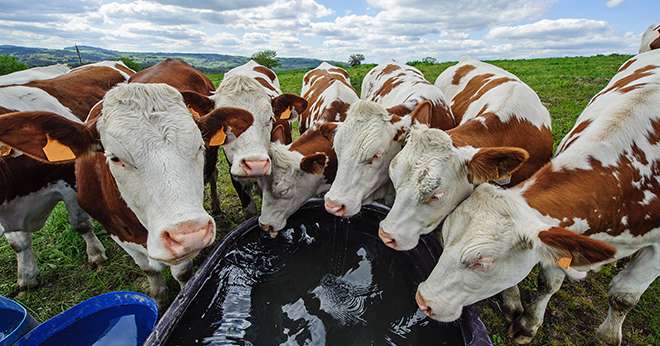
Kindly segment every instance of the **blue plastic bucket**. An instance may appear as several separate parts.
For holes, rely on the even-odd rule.
[[[157,305],[149,296],[134,292],[111,292],[91,298],[55,316],[37,327],[19,339],[16,345],[65,345],[69,346],[84,345],[116,345],[120,346],[142,345],[152,330],[157,320],[158,314]]]
[[[38,324],[22,305],[10,299],[0,296],[0,345],[11,345],[17,341],[22,336],[32,329]]]

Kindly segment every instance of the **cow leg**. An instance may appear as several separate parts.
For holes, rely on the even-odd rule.
[[[538,287],[536,296],[532,303],[526,307],[522,315],[512,323],[509,333],[516,344],[527,344],[531,342],[543,322],[545,312],[550,299],[561,287],[565,277],[565,273],[560,268],[552,266],[542,266],[538,280]]]
[[[182,289],[193,274],[193,265],[192,260],[187,260],[183,262],[172,266],[171,267],[171,272],[173,276],[180,285],[181,289]]]
[[[86,244],[86,251],[88,258],[88,263],[94,267],[101,266],[107,259],[104,247],[93,231],[91,225],[91,217],[79,206],[75,192],[76,191],[70,190],[70,193],[63,193],[62,198],[67,208],[69,217],[69,221],[75,231],[81,235]]]
[[[625,268],[614,277],[610,285],[609,294],[609,307],[608,314],[605,320],[598,328],[596,332],[596,337],[602,342],[608,345],[620,345],[622,338],[622,325],[628,312],[635,306],[644,292],[650,285],[660,274],[660,245],[649,246],[638,251]]]
[[[167,286],[166,282],[161,272],[165,267],[161,263],[150,260],[146,254],[146,249],[137,244],[127,243],[123,242],[114,236],[110,237],[131,256],[136,264],[144,271],[148,278],[149,288],[148,292],[156,301],[159,307],[165,307],[168,302]]]
[[[501,295],[503,303],[503,311],[505,319],[509,322],[513,321],[520,316],[523,312],[523,307],[521,302],[520,291],[517,285],[512,287],[501,292]]]
[[[211,205],[211,211],[214,216],[219,216],[221,213],[219,198],[218,194],[217,183],[218,171],[217,167],[218,153],[218,147],[208,148],[205,154],[204,177],[205,183],[209,184],[210,189]]]
[[[5,233],[5,236],[13,250],[16,252],[17,262],[17,269],[18,273],[17,282],[20,291],[28,288],[38,287],[38,279],[37,281],[38,270],[32,248],[32,232],[18,231],[15,232],[9,232]]]

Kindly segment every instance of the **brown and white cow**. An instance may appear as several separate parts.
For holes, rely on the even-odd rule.
[[[268,152],[271,140],[280,141],[286,144],[291,143],[291,122],[304,112],[307,106],[306,101],[301,97],[291,94],[282,94],[280,87],[279,80],[273,71],[251,60],[245,64],[228,71],[212,98],[216,105],[246,109],[255,116],[254,126],[236,141],[225,147],[225,153],[229,164],[232,177],[232,184],[236,190],[244,210],[250,215],[256,214],[256,206],[250,195],[255,185],[253,179],[271,174],[271,159]]]
[[[336,155],[332,147],[336,125],[335,121],[343,121],[349,106],[359,100],[349,81],[347,72],[340,68],[324,62],[316,68],[306,73],[303,79],[302,93],[308,103],[308,107],[301,117],[301,127],[302,136],[290,145],[271,143],[270,156],[273,163],[271,176],[262,179],[260,183],[262,190],[262,206],[259,221],[262,228],[272,236],[276,236],[279,231],[285,227],[287,219],[311,197],[327,191],[334,180],[337,164]]]
[[[63,74],[67,73],[71,70],[66,64],[57,64],[49,66],[36,67],[0,76],[0,86],[29,83],[31,81],[49,79],[54,78]]]
[[[505,190],[489,184],[482,184],[446,219],[443,228],[444,252],[429,278],[418,287],[417,301],[421,309],[436,320],[449,321],[459,317],[462,307],[479,301],[521,281],[538,262],[544,267],[539,287],[539,298],[525,313],[514,328],[517,343],[529,342],[541,324],[549,298],[559,289],[566,274],[579,278],[609,262],[634,255],[626,267],[611,282],[608,316],[597,330],[597,338],[609,344],[620,344],[622,335],[621,329],[626,313],[633,308],[642,294],[660,273],[660,112],[660,49],[640,54],[626,62],[605,88],[592,99],[560,146],[560,150],[552,160],[525,182]]]
[[[656,49],[660,49],[660,24],[653,24],[647,28],[642,37],[641,44],[639,49],[639,53],[643,53],[647,51]]]
[[[508,188],[528,178],[551,159],[553,146],[550,114],[532,89],[511,73],[490,64],[470,59],[448,68],[436,79],[436,84],[451,100],[451,111],[461,125],[449,130],[430,129],[424,125],[414,126],[403,149],[392,161],[389,168],[390,176],[396,191],[396,197],[391,210],[381,223],[380,236],[387,245],[398,250],[410,250],[416,246],[421,235],[431,233],[458,204],[468,197],[475,187],[484,182],[495,182]]]
[[[12,132],[0,130],[0,141],[44,162],[55,163],[75,161],[79,201],[81,206],[104,226],[114,240],[132,256],[135,261],[148,275],[152,295],[160,300],[165,297],[166,286],[159,272],[170,264],[174,277],[183,285],[191,274],[192,264],[191,260],[200,250],[213,242],[215,235],[215,223],[203,207],[203,172],[205,148],[232,142],[252,126],[253,118],[247,110],[228,107],[210,107],[207,98],[192,91],[182,92],[165,83],[146,83],[158,78],[173,80],[163,75],[186,73],[181,64],[166,62],[157,73],[152,70],[136,74],[130,83],[115,87],[106,94],[102,103],[93,109],[84,125],[69,121],[53,113],[37,112],[13,113],[0,118],[0,129],[11,128]],[[190,90],[201,81],[195,78],[182,82],[181,87]],[[191,109],[204,116],[191,117]]]
[[[41,229],[54,206],[60,201],[64,201],[68,211],[70,224],[85,240],[89,263],[97,266],[106,260],[104,247],[93,233],[89,216],[81,209],[76,198],[74,167],[72,163],[57,165],[46,164],[5,146],[0,143],[0,234],[5,232],[5,236],[17,255],[19,289],[37,286],[38,282],[37,278],[38,270],[31,246],[33,232]],[[132,72],[120,62],[104,62],[85,66],[71,70],[62,65],[26,70],[7,76],[2,80],[10,84],[0,88],[0,113],[47,111],[58,114],[59,119],[81,124],[92,107],[99,102],[107,91],[115,85],[126,81]],[[30,140],[36,133],[25,133],[26,140]],[[11,127],[3,127],[1,132],[13,131]],[[35,80],[34,77],[49,77],[45,80]]]
[[[406,135],[413,124],[422,123],[445,130],[455,126],[456,122],[441,90],[424,79],[422,73],[415,68],[404,64],[391,63],[376,66],[365,76],[362,86],[362,99],[351,106],[345,121],[338,126],[334,146],[338,159],[338,169],[336,178],[325,197],[325,206],[327,211],[338,216],[347,217],[357,214],[363,204],[373,201],[389,184],[388,169],[391,159],[401,150]]]

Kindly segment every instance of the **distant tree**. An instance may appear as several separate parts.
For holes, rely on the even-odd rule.
[[[407,62],[406,64],[409,65],[413,66],[418,65],[430,65],[437,64],[437,59],[432,57],[426,57],[420,60],[412,60]]]
[[[270,68],[275,68],[281,65],[281,64],[277,55],[276,51],[272,50],[264,50],[254,53],[251,58],[251,59],[264,66]]]
[[[20,61],[19,59],[13,56],[7,55],[0,55],[0,75],[3,75],[18,71],[24,70],[28,68],[28,66]]]
[[[361,65],[361,63],[365,60],[365,56],[362,54],[353,54],[349,56],[348,63],[350,67]]]
[[[129,68],[137,72],[143,69],[142,65],[138,63],[134,60],[132,58],[128,57],[124,56],[126,57],[121,57],[120,60]]]

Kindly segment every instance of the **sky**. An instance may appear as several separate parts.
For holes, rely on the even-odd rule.
[[[261,49],[275,49],[280,57],[307,57],[343,61],[352,53],[365,54],[367,62],[407,61],[431,56],[443,62],[469,56],[480,59],[567,56],[620,53],[635,53],[639,47],[641,35],[649,25],[660,22],[660,0],[344,0],[210,0],[0,0],[0,43],[34,47],[61,48],[75,44],[93,46],[122,51],[214,53],[248,56]]]

